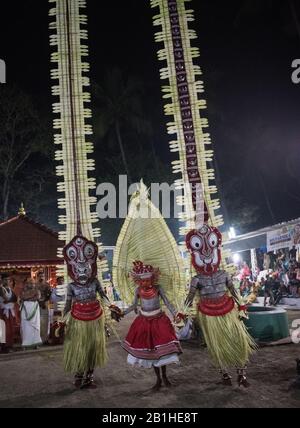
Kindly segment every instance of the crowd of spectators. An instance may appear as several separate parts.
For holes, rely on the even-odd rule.
[[[256,269],[254,273],[245,261],[240,267],[238,276],[240,291],[241,295],[247,299],[245,300],[255,301],[255,296],[264,297],[264,305],[277,305],[283,297],[300,298],[300,264],[297,258],[297,249],[294,247],[288,251],[280,250],[276,253],[265,253],[263,270]]]

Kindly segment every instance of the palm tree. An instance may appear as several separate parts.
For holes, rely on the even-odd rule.
[[[0,89],[0,184],[1,216],[5,221],[9,215],[9,207],[13,196],[18,188],[17,179],[27,165],[32,156],[40,154],[47,153],[49,140],[46,140],[41,119],[35,109],[29,96],[14,86],[3,85]]]
[[[144,89],[141,81],[133,77],[124,75],[121,70],[117,68],[113,68],[112,70],[108,70],[102,80],[101,84],[94,84],[93,90],[96,107],[95,123],[94,128],[99,138],[114,138],[118,144],[124,169],[127,175],[129,183],[132,183],[131,175],[124,142],[124,135],[125,131],[133,131],[139,135],[148,135],[151,131],[150,122],[143,116],[142,99]]]

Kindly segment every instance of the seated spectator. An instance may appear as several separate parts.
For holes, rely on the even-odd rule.
[[[255,282],[257,283],[253,283],[251,288],[250,293],[247,297],[247,301],[246,299],[247,304],[252,304],[256,302],[257,302],[257,298],[259,293],[259,289],[261,288],[261,284],[258,283],[260,282]]]
[[[265,282],[265,278],[262,277],[260,281],[260,286],[258,292],[258,296],[260,297],[264,297]]]
[[[269,306],[273,305],[274,303],[274,298],[272,286],[273,286],[273,281],[270,275],[268,275],[267,274],[266,279],[264,286],[264,306],[268,305],[267,304],[267,299],[269,296]]]
[[[278,276],[273,277],[272,288],[274,299],[274,306],[275,306],[280,303],[280,299],[281,300],[283,296],[281,291],[282,287],[281,289],[283,283],[281,282],[280,281]]]
[[[299,279],[297,278],[298,274],[297,269],[297,262],[294,261],[290,263],[290,268],[288,274],[289,280],[289,284],[290,292],[292,297],[298,297],[298,290],[300,283]]]
[[[249,279],[250,278],[245,278],[241,283],[240,289],[240,293],[242,297],[245,297],[249,295],[250,293],[252,284],[251,283]]]
[[[293,249],[290,249],[289,253],[289,257],[290,261],[296,261],[297,254],[297,250],[295,246],[295,245],[291,248]]]

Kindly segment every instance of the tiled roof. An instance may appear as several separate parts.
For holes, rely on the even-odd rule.
[[[0,266],[4,266],[11,265],[16,266],[39,265],[54,265],[63,263],[63,259],[57,257],[57,248],[64,246],[58,239],[58,234],[45,226],[34,221],[25,215],[19,215],[0,224]]]

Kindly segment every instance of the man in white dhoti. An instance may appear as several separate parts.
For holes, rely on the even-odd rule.
[[[3,347],[4,344],[5,346],[6,338],[6,334],[5,323],[0,317],[0,351],[2,351]]]
[[[49,302],[51,295],[51,288],[50,284],[46,282],[44,272],[40,271],[37,276],[37,280],[36,285],[40,293],[39,303],[40,309],[40,333],[43,344],[47,344],[49,336],[50,329],[49,314]]]
[[[39,305],[40,293],[36,286],[34,282],[31,279],[26,281],[23,290],[21,294],[21,329],[22,345],[24,348],[29,347],[36,347],[42,343],[40,332],[40,309]]]

